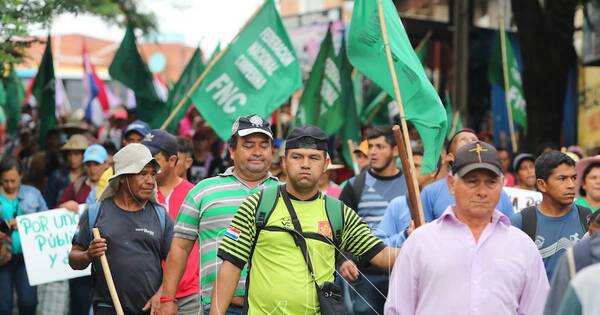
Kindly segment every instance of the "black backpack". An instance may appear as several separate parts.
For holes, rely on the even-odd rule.
[[[535,240],[537,229],[537,206],[532,206],[524,209],[520,212],[522,219],[522,225],[521,230],[527,234],[534,242]],[[575,205],[578,211],[580,222],[584,230],[586,232],[588,228],[587,217],[591,214],[591,210],[585,207],[579,205]]]

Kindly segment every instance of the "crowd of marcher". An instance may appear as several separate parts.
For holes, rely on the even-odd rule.
[[[480,140],[475,130],[463,129],[446,142],[436,173],[418,176],[425,224],[416,228],[410,210],[418,208],[409,199],[406,178],[398,160],[398,149],[390,126],[373,126],[365,131],[364,139],[352,152],[360,173],[354,175],[342,158],[341,146],[315,126],[292,128],[282,142],[268,121],[253,115],[238,118],[226,143],[195,115],[186,115],[188,128],[175,135],[130,118],[125,110],[114,110],[105,128],[95,131],[74,122],[63,124],[48,134],[42,146],[36,147],[35,131],[23,124],[20,135],[6,145],[0,167],[0,218],[7,226],[0,233],[0,315],[23,314],[115,314],[116,310],[98,257],[107,256],[124,314],[482,314],[592,314],[599,309],[600,263],[600,215],[600,156],[585,157],[580,148],[539,147],[538,152],[516,154]],[[61,207],[81,214],[69,257],[69,265],[76,270],[92,266],[92,275],[30,287],[15,217]],[[503,186],[541,193],[541,203],[518,210]],[[414,138],[414,168],[420,171],[424,150]],[[101,238],[93,238],[92,228],[100,229]]]

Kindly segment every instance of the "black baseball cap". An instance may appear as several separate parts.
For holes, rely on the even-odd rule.
[[[457,150],[452,171],[460,177],[462,177],[473,170],[480,169],[486,169],[498,176],[503,176],[500,159],[497,150],[491,145],[482,141],[479,141],[467,144]]]
[[[240,136],[244,137],[254,133],[261,133],[267,135],[271,139],[273,139],[273,135],[270,126],[269,122],[257,115],[249,115],[247,116],[241,116],[237,118],[232,127],[231,137],[236,136]]]
[[[153,156],[160,152],[164,152],[169,156],[178,154],[177,138],[171,134],[163,130],[159,129],[153,129],[145,136],[142,142],[150,151]]]
[[[327,151],[328,147],[328,138],[323,130],[315,126],[309,125],[298,127],[292,130],[286,140],[285,147],[286,151],[290,149],[304,148],[320,150]]]

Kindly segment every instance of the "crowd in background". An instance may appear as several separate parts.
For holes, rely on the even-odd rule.
[[[35,111],[26,105],[18,135],[8,136],[3,149],[3,157],[0,166],[0,192],[1,218],[16,228],[15,216],[57,208],[78,211],[80,204],[94,204],[114,174],[113,156],[128,144],[152,141],[152,131],[148,125],[123,108],[113,109],[106,124],[98,130],[92,130],[75,112],[39,142],[36,138]],[[330,138],[328,153],[332,161],[319,182],[320,189],[328,195],[336,197],[355,210],[386,244],[400,248],[412,231],[408,200],[400,198],[407,194],[405,180],[397,159],[397,149],[389,131],[380,125],[364,131],[364,140],[354,148],[354,159],[361,173],[353,175],[352,166],[345,163],[342,157],[342,141]],[[554,170],[563,166],[573,168],[572,180],[574,204],[589,209],[589,213],[584,219],[589,229],[566,235],[563,230],[557,231],[543,227],[546,221],[538,216],[537,231],[533,231],[533,240],[541,251],[545,245],[540,244],[541,233],[547,239],[556,239],[557,245],[565,235],[573,241],[562,250],[593,233],[600,225],[597,211],[600,206],[600,156],[588,156],[578,147],[561,148],[553,144],[543,144],[534,152],[520,152],[515,154],[504,148],[498,148],[505,187],[542,192],[545,199],[552,198],[552,188],[547,183]],[[0,314],[10,314],[14,305],[23,314],[53,314],[87,314],[93,284],[89,276],[41,286],[37,288],[29,286],[18,235],[13,229],[12,234],[4,235],[0,249]],[[173,173],[191,184],[188,190],[203,180],[225,172],[233,163],[227,141],[220,140],[192,107],[180,124],[177,137],[172,140],[174,148]],[[437,173],[418,176],[425,218],[428,222],[437,219],[454,200],[448,191],[447,181],[458,149],[464,145],[478,141],[480,135],[468,128],[454,135],[447,143],[440,158]],[[371,314],[373,310],[362,304],[375,305],[381,313],[386,299],[375,292],[387,293],[389,277],[385,272],[363,269],[364,277],[351,285],[348,306],[356,314]],[[273,125],[272,130],[275,135],[273,160],[269,169],[271,174],[282,182],[288,178],[281,166],[282,142]],[[496,208],[509,217],[514,225],[525,231],[525,215],[514,214],[512,201],[503,193]],[[553,254],[543,255],[549,279],[565,277],[561,272],[550,273],[549,265],[558,270],[566,266],[559,262],[558,251],[555,247]],[[415,167],[419,172],[423,156],[423,149],[415,132],[411,132]],[[343,271],[351,262],[342,260],[337,266]],[[397,226],[385,225],[400,217],[404,220]],[[169,209],[174,220],[179,209]],[[14,296],[11,292],[16,292],[17,304],[12,303]],[[535,174],[540,168],[548,174]],[[549,157],[548,153],[562,155]],[[567,287],[563,281],[561,291]]]

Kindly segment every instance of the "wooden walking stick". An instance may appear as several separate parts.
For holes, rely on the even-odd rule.
[[[124,314],[114,283],[110,270],[108,262],[105,253],[100,258],[101,263],[106,282],[108,287],[113,304],[116,311],[117,315],[124,315]],[[94,239],[98,239],[102,237],[100,237],[100,233],[98,228],[93,228]]]

